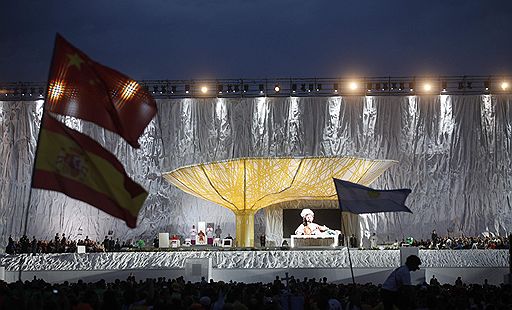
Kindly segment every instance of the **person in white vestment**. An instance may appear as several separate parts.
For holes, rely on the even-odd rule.
[[[310,209],[303,209],[300,215],[303,219],[303,223],[295,230],[295,234],[298,235],[323,235],[323,234],[328,232],[329,228],[324,225],[320,225],[313,222],[314,218],[314,212]]]

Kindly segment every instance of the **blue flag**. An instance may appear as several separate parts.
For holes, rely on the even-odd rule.
[[[340,208],[343,211],[347,211],[356,214],[370,213],[387,212],[406,212],[413,213],[410,209],[405,206],[406,197],[411,193],[411,189],[383,190],[377,190],[354,183],[338,179],[334,179],[336,189]]]

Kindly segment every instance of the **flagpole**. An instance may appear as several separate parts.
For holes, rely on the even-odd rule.
[[[25,221],[23,231],[23,235],[26,235],[28,230],[28,222],[32,193],[32,189],[34,178],[34,173],[36,165],[38,152],[37,151],[39,143],[41,136],[41,129],[45,116],[45,108],[48,96],[49,81],[51,76],[51,71],[53,66],[54,60],[53,54],[55,53],[57,41],[58,32],[54,42],[54,47],[52,53],[52,58],[49,69],[48,74],[47,85],[44,93],[42,114],[39,129],[38,136],[36,144],[36,150],[32,167],[31,178],[29,189],[28,200],[26,207],[25,216]],[[19,272],[18,277],[21,282],[22,268],[24,259],[20,258],[19,263]]]
[[[351,273],[351,276],[353,284],[355,284],[355,280],[352,263],[351,259],[349,239],[347,239],[347,251],[349,260],[349,264]],[[343,211],[341,211],[341,221],[343,233],[344,233],[345,237],[347,237],[347,235],[344,223],[343,215]]]

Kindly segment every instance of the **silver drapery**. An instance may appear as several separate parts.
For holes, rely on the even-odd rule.
[[[118,157],[130,175],[151,193],[139,215],[138,228],[131,230],[122,222],[90,206],[54,192],[34,190],[28,218],[28,235],[49,239],[59,231],[74,239],[83,238],[102,239],[110,229],[119,239],[140,238],[152,239],[159,231],[187,235],[191,225],[200,221],[212,222],[221,226],[225,233],[235,234],[234,215],[229,211],[181,192],[163,180],[159,174],[184,165],[248,156],[305,156],[348,155],[378,159],[393,159],[401,162],[387,172],[372,185],[376,188],[412,188],[412,193],[406,202],[414,214],[379,214],[360,216],[359,232],[364,237],[375,231],[381,241],[405,237],[428,238],[433,228],[441,234],[455,234],[476,235],[487,231],[503,235],[509,233],[512,226],[512,95],[435,95],[429,96],[367,96],[287,98],[181,99],[158,100],[159,111],[141,139],[141,149],[134,150],[117,136],[92,124],[69,118],[64,119],[67,124],[93,137]],[[5,246],[8,236],[18,237],[22,234],[32,166],[42,108],[41,101],[0,102],[0,226],[1,246]],[[257,213],[255,233],[282,237],[281,226],[275,223],[280,211],[274,208]]]

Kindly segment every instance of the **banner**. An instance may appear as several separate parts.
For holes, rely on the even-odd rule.
[[[341,210],[356,214],[386,212],[412,212],[405,204],[407,196],[411,193],[411,189],[383,190],[377,190],[358,184],[338,179],[334,179],[334,181],[338,197],[339,205]]]

